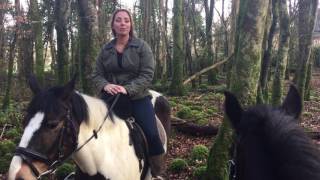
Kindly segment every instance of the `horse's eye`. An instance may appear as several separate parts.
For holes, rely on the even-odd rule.
[[[46,127],[50,129],[53,129],[57,127],[59,123],[59,121],[49,121],[51,122],[47,122]]]

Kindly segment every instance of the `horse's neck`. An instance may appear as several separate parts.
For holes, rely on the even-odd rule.
[[[75,154],[74,159],[82,171],[92,175],[99,172],[107,178],[114,179],[119,179],[119,176],[123,176],[124,180],[130,176],[137,176],[136,170],[139,169],[139,164],[134,152],[133,146],[130,146],[129,131],[125,122],[114,115],[112,122],[109,116],[104,123],[103,126],[97,135],[98,139],[93,139],[78,152]],[[103,122],[108,111],[103,101],[99,99],[84,95],[83,96],[88,106],[89,121],[81,123],[78,139],[79,147],[93,134],[93,130],[97,130],[101,124]],[[119,168],[129,172],[119,175]],[[128,167],[133,166],[133,168]]]

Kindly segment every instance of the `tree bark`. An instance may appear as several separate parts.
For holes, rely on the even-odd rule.
[[[93,88],[90,77],[92,73],[92,68],[99,51],[98,28],[97,11],[95,7],[95,0],[78,0],[80,20],[79,41],[79,45],[80,57],[79,55],[80,64],[79,62],[80,68],[80,78],[81,86],[84,92],[90,94],[93,92],[92,88]]]
[[[184,93],[184,87],[182,83],[183,77],[183,61],[184,57],[183,50],[183,20],[183,1],[181,0],[176,0],[174,1],[173,12],[174,16],[173,17],[173,76],[172,81],[170,87],[170,94],[177,95],[183,95]]]
[[[296,75],[296,79],[297,87],[300,93],[302,100],[304,100],[304,96],[306,84],[307,72],[307,68],[309,63],[312,40],[312,33],[314,28],[315,20],[318,4],[318,0],[300,0],[298,4],[299,6],[298,28],[299,36],[299,64],[298,69]]]
[[[140,0],[140,3],[142,15],[142,32],[141,36],[147,43],[151,45],[151,35],[150,31],[151,17],[151,2],[148,0]]]
[[[6,73],[5,70],[5,52],[4,47],[6,46],[5,39],[5,35],[4,37],[5,31],[4,23],[5,17],[5,9],[3,8],[4,9],[0,9],[0,75],[4,75]],[[0,0],[0,5],[4,6],[8,3],[7,0]]]
[[[268,102],[269,97],[268,96],[268,80],[270,67],[271,63],[272,55],[273,43],[278,21],[279,13],[278,3],[276,2],[280,0],[270,0],[271,2],[271,6],[270,8],[272,12],[271,14],[272,16],[272,20],[271,25],[269,30],[267,42],[266,41],[267,46],[263,53],[261,67],[260,77],[258,86],[257,97],[257,103],[261,104],[264,103]]]
[[[13,35],[13,37],[12,41],[10,45],[9,52],[9,58],[8,67],[7,78],[5,94],[3,101],[2,107],[2,111],[6,111],[8,108],[10,103],[11,95],[12,78],[13,74],[13,67],[15,55],[15,51],[17,36],[17,32],[18,30],[16,29]],[[16,26],[15,28],[17,28]]]
[[[215,4],[215,0],[210,0],[209,3],[210,3],[208,6],[208,0],[204,0],[205,13],[206,25],[206,57],[205,55],[206,61],[207,61],[206,66],[209,66],[213,64],[215,60],[214,59],[214,51],[213,44],[212,29],[213,19],[214,11],[213,11]],[[208,76],[208,82],[209,84],[213,84],[217,81],[216,76],[216,72],[212,71],[209,71]]]
[[[279,0],[279,6],[278,4],[280,19],[280,30],[278,50],[276,58],[276,66],[273,81],[272,100],[272,104],[276,106],[281,104],[283,89],[284,89],[285,69],[286,71],[288,52],[290,35],[289,28],[289,19],[286,0]]]
[[[233,0],[232,3],[232,8],[230,16],[231,16],[231,24],[230,31],[229,48],[233,50],[234,50],[236,34],[237,24],[237,19],[239,11],[239,6],[240,0]],[[232,58],[227,63],[227,82],[226,82],[228,89],[230,86],[231,76],[232,68],[233,70],[234,61],[234,57],[230,57]]]
[[[45,65],[43,54],[44,50],[44,46],[42,33],[43,29],[43,25],[39,7],[38,2],[37,0],[30,0],[30,13],[32,24],[33,35],[35,44],[35,70],[38,81],[42,84],[44,83],[44,63]]]
[[[57,41],[57,60],[56,58],[57,70],[58,82],[59,84],[63,84],[67,82],[69,78],[69,53],[68,55],[69,49],[69,45],[68,32],[67,34],[68,28],[67,29],[68,23],[68,19],[70,16],[70,0],[56,0],[55,3],[55,17],[56,21]]]
[[[259,79],[259,75],[261,67],[261,50],[265,26],[265,20],[267,13],[268,5],[268,1],[262,0],[244,0],[240,2],[239,17],[235,49],[235,63],[234,72],[232,72],[231,79],[230,91],[236,95],[241,103],[241,104],[246,105],[255,104],[257,87]],[[229,123],[225,118],[222,124],[217,137],[210,151],[207,168],[207,179],[224,180],[228,178],[228,165],[229,155],[228,151],[231,146],[232,140],[231,132]]]

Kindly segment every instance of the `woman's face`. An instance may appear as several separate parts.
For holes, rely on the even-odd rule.
[[[131,26],[130,18],[126,11],[119,11],[115,16],[115,18],[113,24],[113,30],[115,31],[117,36],[125,36],[129,35],[130,30]]]

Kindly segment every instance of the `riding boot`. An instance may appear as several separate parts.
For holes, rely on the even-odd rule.
[[[164,180],[164,178],[160,176],[163,174],[164,170],[164,156],[162,153],[161,155],[157,155],[149,157],[149,161],[151,170],[152,178],[154,180]]]

